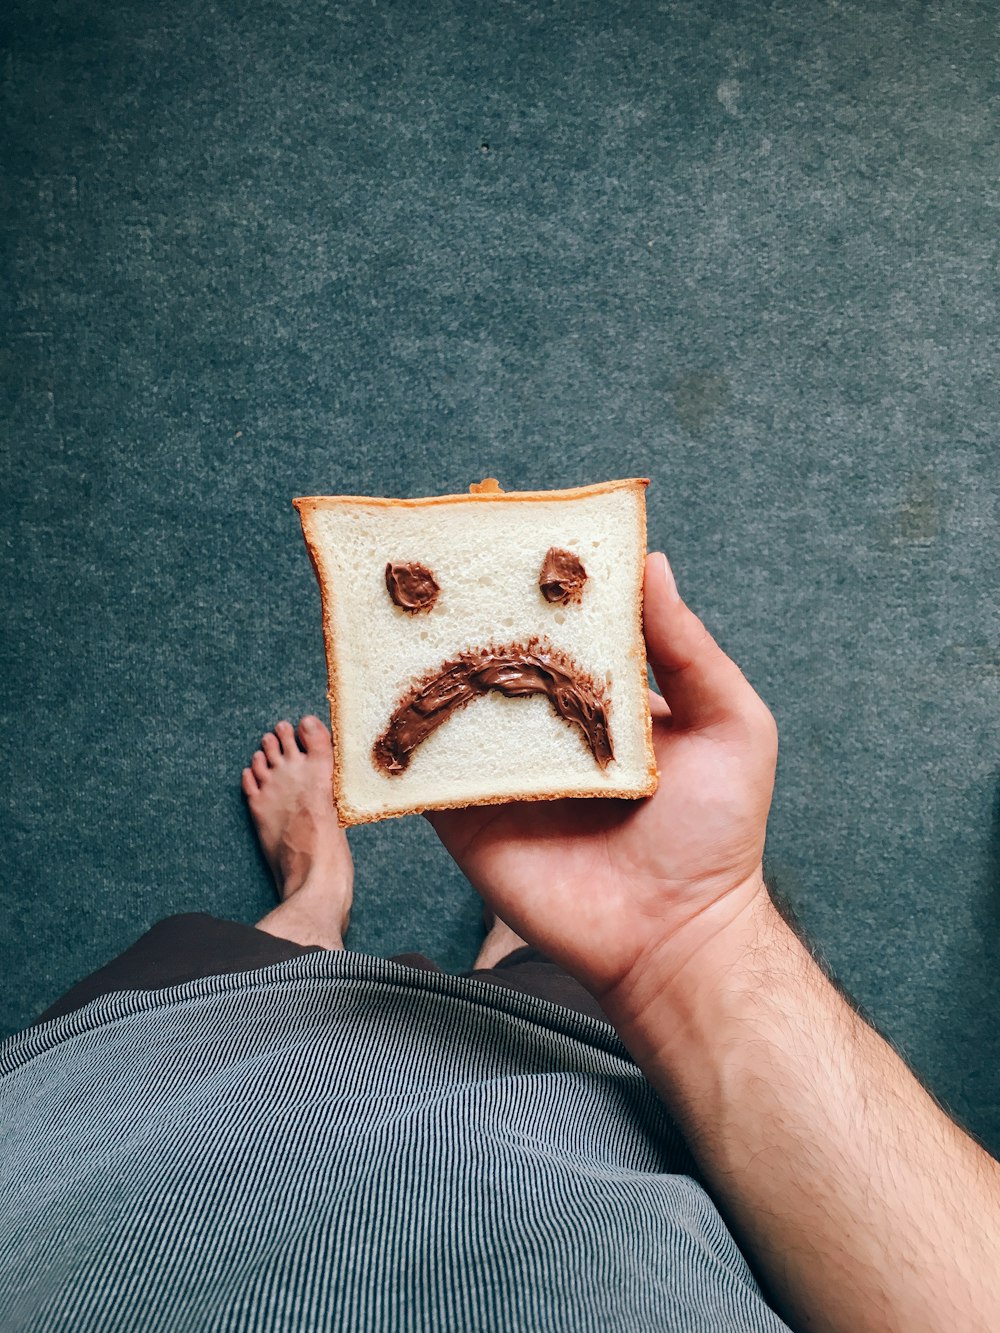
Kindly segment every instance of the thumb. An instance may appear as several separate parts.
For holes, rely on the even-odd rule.
[[[682,601],[665,555],[655,552],[647,557],[645,571],[643,617],[648,660],[660,691],[669,706],[675,726],[686,729],[710,727],[745,718],[765,707],[736,665],[721,649],[698,618]]]

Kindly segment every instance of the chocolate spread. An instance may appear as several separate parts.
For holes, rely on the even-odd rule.
[[[421,742],[451,716],[475,698],[495,690],[509,697],[545,694],[559,717],[579,728],[598,765],[603,769],[614,758],[608,723],[608,709],[602,692],[569,659],[545,642],[533,640],[528,643],[465,652],[413,688],[395,710],[385,731],[376,741],[372,753],[374,764],[388,775],[400,774],[407,768],[411,755]]]
[[[385,580],[389,595],[394,604],[409,613],[430,610],[436,602],[440,589],[431,571],[420,563],[403,563],[387,562],[385,570]]]
[[[551,547],[546,554],[539,577],[539,585],[543,596],[549,603],[578,602],[588,576],[582,563],[576,555],[565,549]]]

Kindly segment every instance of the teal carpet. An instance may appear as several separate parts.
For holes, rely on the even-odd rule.
[[[3,446],[3,1028],[13,1030],[166,913],[200,909],[252,922],[272,901],[238,787],[263,728],[325,705],[319,603],[290,498],[316,492],[423,494],[460,489],[490,473],[510,490],[648,474],[651,542],[671,553],[682,589],[770,703],[782,728],[782,759],[769,847],[770,868],[836,972],[940,1095],[995,1151],[1000,1149],[1000,900],[998,896],[997,251],[997,9],[992,0],[724,4],[722,0],[373,3],[15,0],[2,24]],[[478,903],[420,818],[365,828],[352,836],[359,874],[352,947],[377,953],[420,947],[451,967],[467,965],[479,941]]]

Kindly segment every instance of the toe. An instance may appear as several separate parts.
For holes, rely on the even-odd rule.
[[[272,766],[276,764],[281,758],[281,746],[276,736],[272,733],[268,733],[263,737],[262,744],[262,748],[267,759]]]
[[[265,780],[270,770],[267,759],[263,751],[259,750],[253,755],[251,766],[252,774],[256,779],[259,784]]]
[[[309,755],[327,756],[331,749],[331,742],[329,730],[316,715],[306,715],[301,720],[299,726],[299,736],[303,746]]]
[[[251,768],[247,767],[242,771],[242,789],[245,795],[249,797],[259,793],[260,788],[257,780]]]
[[[297,756],[300,752],[295,736],[294,729],[288,721],[284,720],[277,723],[275,727],[275,733],[280,743],[283,754],[292,757]]]

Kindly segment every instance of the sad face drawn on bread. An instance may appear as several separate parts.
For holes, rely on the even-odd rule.
[[[569,654],[552,645],[547,636],[534,635],[500,645],[492,642],[461,650],[407,688],[372,748],[372,763],[388,777],[404,773],[416,748],[458,711],[492,691],[509,698],[538,695],[547,699],[557,717],[578,733],[602,771],[614,757],[608,717],[609,705],[605,690]],[[432,615],[443,591],[432,569],[420,561],[390,561],[385,566],[386,595],[407,618]],[[538,576],[538,594],[543,604],[556,608],[580,606],[586,592],[588,573],[578,553],[553,545],[546,551]]]
[[[323,631],[335,759],[332,786],[339,821],[346,826],[442,808],[573,797],[643,797],[656,789],[642,624],[643,563],[646,549],[645,479],[630,478],[563,490],[503,492],[494,478],[473,485],[464,493],[405,499],[365,496],[300,496],[295,502],[322,597]]]

